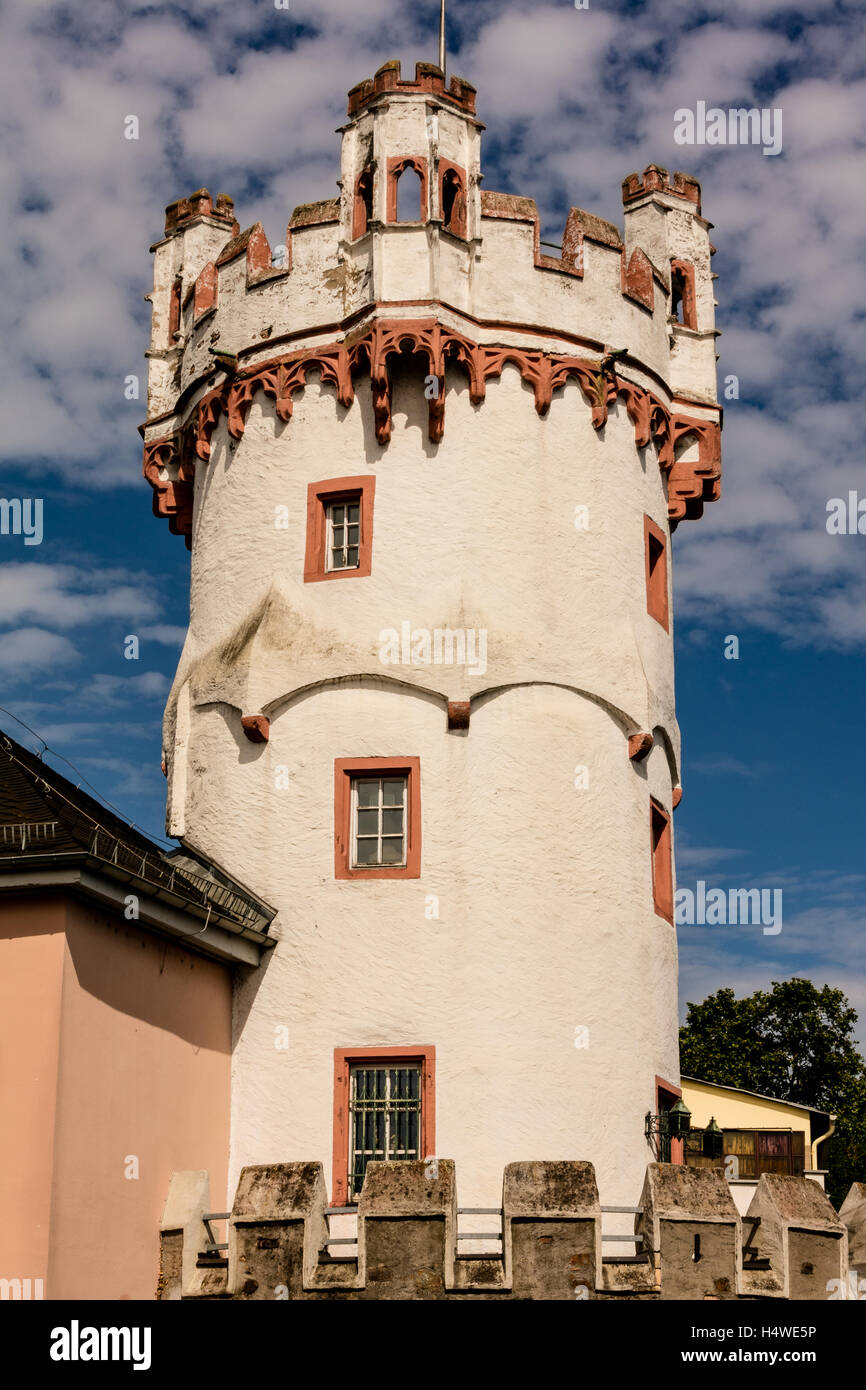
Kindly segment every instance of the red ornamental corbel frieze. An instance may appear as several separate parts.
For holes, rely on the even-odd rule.
[[[225,407],[225,388],[221,386],[211,391],[199,402],[195,416],[196,430],[195,452],[198,458],[205,462],[209,461],[211,448],[210,441],[214,430]]]
[[[194,461],[190,458],[184,459],[182,439],[179,432],[145,445],[142,471],[153,489],[153,515],[168,519],[171,533],[185,536],[189,548],[192,524],[194,493]],[[161,473],[176,470],[176,478],[162,478]]]
[[[391,439],[391,387],[387,358],[405,350],[425,355],[438,388],[428,400],[428,436],[436,444],[445,436],[445,369],[449,360],[467,372],[471,401],[476,406],[485,399],[487,378],[500,376],[505,364],[514,364],[534,392],[536,412],[547,415],[555,392],[573,376],[591,408],[593,428],[601,430],[618,398],[623,397],[639,449],[656,442],[660,469],[669,476],[669,515],[672,521],[700,514],[704,501],[718,497],[720,490],[720,426],[716,422],[672,414],[654,395],[636,384],[619,378],[612,360],[599,364],[566,355],[496,344],[478,344],[433,319],[378,319],[358,338],[294,352],[240,372],[203,396],[182,430],[145,446],[144,473],[154,490],[154,514],[168,517],[172,530],[189,536],[192,519],[192,495],[196,460],[209,461],[213,431],[224,413],[232,438],[242,438],[252,400],[259,390],[275,402],[277,417],[286,424],[292,417],[294,393],[304,387],[309,373],[318,371],[324,384],[334,385],[339,403],[347,409],[354,401],[353,375],[369,370],[377,441],[385,446]],[[697,439],[699,460],[688,463],[675,459],[676,446],[690,434]],[[160,477],[161,472],[175,473],[173,478]]]
[[[721,492],[721,426],[717,422],[676,415],[670,420],[671,455],[679,442],[691,434],[697,439],[699,459],[690,461],[672,458],[668,483],[668,507],[670,519],[678,521],[687,518],[699,517],[702,513],[704,501],[718,500]]]

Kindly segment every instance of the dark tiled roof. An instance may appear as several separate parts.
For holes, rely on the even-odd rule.
[[[152,896],[173,901],[197,915],[220,919],[227,926],[264,934],[275,911],[212,864],[187,852],[168,855],[154,842],[4,733],[0,733],[0,887],[4,870],[85,863],[112,876],[140,882]]]

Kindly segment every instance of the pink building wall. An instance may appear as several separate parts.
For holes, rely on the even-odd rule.
[[[0,1277],[43,1278],[45,1298],[154,1298],[159,1257],[156,1235],[172,1171],[201,1167],[210,1170],[212,1209],[225,1210],[230,1104],[231,980],[228,969],[82,900],[0,899],[0,986],[7,1042],[0,1061],[0,1105],[22,1142],[6,1146],[0,1160],[6,1215],[0,1226]]]

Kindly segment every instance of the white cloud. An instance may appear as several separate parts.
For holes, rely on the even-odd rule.
[[[497,0],[451,0],[449,67],[477,84],[479,116],[487,122],[486,184],[537,197],[549,235],[560,235],[569,202],[621,223],[620,181],[650,160],[688,169],[703,181],[705,210],[716,226],[721,372],[739,375],[741,400],[726,403],[722,499],[675,537],[678,613],[701,622],[724,606],[726,627],[739,619],[817,646],[862,644],[863,567],[859,554],[823,534],[826,498],[859,485],[863,473],[858,401],[864,376],[862,165],[866,84],[857,63],[858,19],[826,0],[810,5],[798,29],[785,23],[787,0],[650,0],[639,11],[545,3],[526,7]],[[139,473],[138,407],[123,400],[124,376],[137,371],[144,386],[150,241],[160,234],[164,204],[202,184],[234,194],[243,227],[260,218],[276,244],[294,204],[334,193],[346,89],[389,58],[434,58],[437,15],[403,0],[294,0],[290,12],[213,0],[175,5],[95,0],[83,8],[15,0],[0,15],[0,38],[17,59],[6,75],[7,157],[0,170],[0,268],[6,288],[0,312],[0,408],[4,421],[1,457],[22,474],[58,473],[78,488],[138,487],[145,525],[150,501]],[[784,110],[784,154],[770,160],[753,147],[683,149],[673,142],[673,112],[701,98],[713,104],[779,106]],[[0,594],[5,620],[65,626],[79,621],[81,592],[64,579],[52,619],[48,592],[31,591],[29,607]],[[158,621],[122,586],[103,596],[111,612]],[[133,112],[142,122],[139,141],[123,140],[123,117]]]
[[[185,627],[162,624],[142,627],[137,635],[143,640],[150,641],[169,646],[181,646],[185,640],[187,631]]]
[[[41,673],[50,674],[58,670],[67,668],[82,659],[79,651],[66,637],[35,627],[23,627],[0,636],[0,668],[7,677],[14,678],[28,677]]]
[[[102,623],[106,618],[131,619],[141,618],[150,619],[158,615],[159,608],[151,594],[148,576],[121,571],[68,565],[22,562],[5,564],[0,571],[0,624],[35,622],[62,629],[88,624]]]
[[[105,708],[115,708],[144,699],[163,701],[171,684],[165,675],[157,671],[148,671],[140,674],[123,676],[105,673],[93,674],[80,689],[77,698],[83,709],[95,705]]]

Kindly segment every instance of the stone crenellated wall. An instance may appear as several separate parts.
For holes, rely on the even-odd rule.
[[[613,1298],[632,1300],[838,1299],[866,1296],[848,1251],[862,1246],[866,1217],[862,1184],[855,1184],[838,1216],[817,1183],[809,1179],[762,1175],[748,1217],[740,1218],[721,1172],[652,1163],[647,1169],[639,1205],[634,1210],[635,1256],[605,1256],[600,1205],[593,1164],[581,1161],[511,1163],[505,1168],[502,1201],[502,1252],[500,1256],[459,1254],[456,1167],[451,1160],[429,1159],[424,1162],[370,1163],[358,1208],[357,1256],[340,1259],[327,1256],[327,1197],[321,1165],[314,1163],[269,1164],[242,1169],[229,1224],[227,1256],[201,1253],[205,1238],[202,1216],[208,1211],[207,1174],[199,1172],[174,1174],[160,1233],[161,1261],[158,1299],[549,1300]]]

